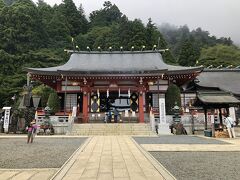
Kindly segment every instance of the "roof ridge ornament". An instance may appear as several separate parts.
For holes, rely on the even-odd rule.
[[[152,50],[155,51],[156,51],[157,44],[156,46],[154,43]]]
[[[123,46],[120,46],[120,50],[122,53],[123,49]]]
[[[141,76],[139,81],[140,85],[144,84],[143,83],[143,78]]]
[[[90,53],[91,50],[89,46],[87,46],[87,49]]]

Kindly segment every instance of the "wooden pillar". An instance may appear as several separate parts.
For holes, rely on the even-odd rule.
[[[89,92],[87,87],[83,87],[82,91],[83,89],[83,123],[87,123],[88,121],[88,117],[89,119],[88,114],[88,92]]]
[[[207,108],[204,108],[205,120],[205,130],[207,130]]]
[[[215,137],[215,118],[214,120],[215,113],[215,109],[212,109],[211,112],[211,118],[212,132],[212,137]],[[212,118],[213,116],[213,120]]]
[[[138,102],[139,108],[138,106],[139,112],[139,123],[144,123],[144,98],[142,89],[140,89],[139,94],[139,104]]]
[[[221,108],[219,108],[219,114],[220,124],[223,128],[222,114]]]
[[[57,85],[56,86],[57,93],[58,92],[62,91],[62,81],[56,81]]]

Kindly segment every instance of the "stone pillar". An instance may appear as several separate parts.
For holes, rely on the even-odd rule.
[[[158,125],[158,130],[159,134],[171,134],[170,128],[169,127],[169,123],[167,123],[166,119],[166,115],[165,100],[165,94],[160,94],[159,97],[159,115],[160,121]]]

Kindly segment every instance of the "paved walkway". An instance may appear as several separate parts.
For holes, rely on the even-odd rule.
[[[46,179],[58,180],[62,179],[67,180],[76,180],[74,179],[83,180],[148,180],[175,179],[171,174],[148,153],[144,150],[151,151],[240,151],[240,138],[232,139],[215,139],[229,143],[227,144],[153,144],[141,144],[142,148],[129,136],[95,136],[87,139],[83,145],[75,152],[63,166],[61,169],[29,169],[17,170],[15,169],[9,170],[0,169],[0,179],[3,180],[11,179],[22,180],[48,180]]]
[[[138,144],[135,143],[131,137],[127,136],[95,136],[88,139],[85,143],[73,156],[64,166],[59,172],[53,179],[76,180],[74,179],[83,180],[153,180],[170,179],[174,179],[156,160],[152,159],[150,155],[141,149]]]
[[[227,152],[234,151],[240,151],[240,138],[231,139],[227,138],[216,138],[215,140],[226,142],[228,144],[141,144],[142,147],[147,151],[210,151],[214,152],[229,151]],[[211,139],[213,138],[209,138],[202,136],[202,138]]]
[[[0,179],[3,180],[38,180],[45,180],[49,179],[56,173],[57,169],[10,169],[12,170],[8,169],[6,170],[0,169]]]

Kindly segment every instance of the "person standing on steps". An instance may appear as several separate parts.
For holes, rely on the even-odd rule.
[[[117,123],[119,113],[118,112],[116,108],[114,108],[114,122]]]
[[[156,133],[158,136],[158,124],[159,123],[155,122],[155,127]]]

